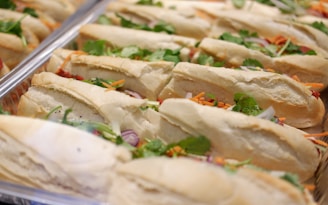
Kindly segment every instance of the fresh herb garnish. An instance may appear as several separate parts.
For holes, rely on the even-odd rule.
[[[158,1],[159,2],[155,2],[152,0],[140,0],[135,4],[140,5],[147,5],[152,6],[163,7],[163,6],[162,2]]]
[[[12,0],[1,0],[0,3],[0,8],[8,9],[11,10],[15,10],[17,6],[16,5]]]
[[[314,22],[311,24],[310,24],[312,27],[317,29],[321,31],[327,35],[328,35],[328,27],[322,22],[314,21],[316,22]]]
[[[224,62],[220,61],[215,61],[213,57],[204,53],[200,53],[197,59],[197,63],[201,65],[204,65],[216,67],[220,67],[224,66]]]
[[[142,49],[136,46],[129,46],[119,49],[118,48],[114,49],[109,48],[106,44],[106,41],[102,40],[96,40],[94,41],[90,40],[85,43],[82,50],[91,55],[102,56],[115,56],[124,58],[128,58],[136,60],[155,61],[168,61],[176,63],[181,62],[180,53],[180,49],[170,50],[172,49],[159,49],[153,52],[150,51],[146,49]]]
[[[98,56],[107,55],[107,50],[106,41],[104,40],[98,40],[92,41],[94,40],[88,40],[83,46],[82,50],[88,53],[88,54]]]
[[[259,51],[265,54],[266,55],[273,57],[284,55],[298,54],[305,55],[316,55],[315,51],[309,48],[304,49],[306,48],[303,46],[299,46],[291,42],[291,40],[285,38],[284,41],[280,41],[278,44],[273,43],[266,39],[261,39],[256,32],[252,33],[246,30],[240,30],[238,34],[234,35],[228,32],[226,32],[219,36],[218,39],[238,44],[250,49]],[[252,40],[252,39],[256,39],[257,40]],[[285,37],[280,37],[283,38]]]
[[[243,93],[236,93],[234,96],[235,105],[232,110],[238,112],[245,113],[243,114],[255,116],[259,114],[263,111],[259,106],[255,99],[252,97]]]
[[[202,136],[196,137],[191,136],[176,143],[173,143],[166,145],[159,139],[156,139],[150,140],[146,142],[142,145],[134,150],[133,153],[134,158],[142,158],[156,156],[167,156],[170,151],[170,156],[177,156],[173,153],[171,153],[174,148],[179,147],[180,153],[182,153],[185,155],[191,154],[198,155],[205,155],[210,150],[211,146],[210,142],[206,137]]]
[[[204,155],[209,151],[211,147],[211,143],[210,142],[207,138],[203,136],[198,136],[200,137],[189,137],[179,142],[174,144],[170,144],[168,147],[170,148],[174,146],[179,146],[187,153],[198,155]]]
[[[98,25],[99,24],[106,25],[112,25],[112,21],[104,14],[103,14],[99,16],[97,20]]]
[[[304,189],[304,187],[299,183],[299,179],[297,175],[290,173],[285,173],[284,175],[280,177],[282,179],[290,183],[296,187],[300,190],[303,191]]]
[[[36,12],[33,8],[26,7],[23,9],[23,13],[28,14],[33,17],[38,18],[38,14]]]
[[[239,9],[244,7],[245,3],[245,0],[232,0],[233,5],[237,8]]]
[[[93,85],[96,85],[100,87],[107,88],[109,88],[105,85],[109,85],[116,89],[120,88],[124,86],[124,83],[120,84],[117,84],[113,86],[112,85],[113,82],[118,82],[115,80],[107,80],[100,78],[90,78],[92,79],[84,80],[83,81]]]
[[[10,115],[10,112],[4,110],[2,106],[0,106],[0,114],[3,115]]]
[[[242,66],[251,67],[256,67],[263,68],[263,66],[258,60],[254,59],[252,59],[248,58],[244,60],[242,64]]]
[[[116,16],[120,18],[121,24],[122,27],[135,29],[139,30],[143,30],[157,32],[165,32],[169,34],[174,34],[175,32],[175,28],[171,25],[163,21],[162,20],[156,23],[153,28],[152,28],[146,24],[138,24],[131,21],[116,13]]]

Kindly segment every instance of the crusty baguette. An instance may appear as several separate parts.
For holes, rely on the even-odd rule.
[[[180,62],[173,70],[173,76],[169,83],[164,88],[158,97],[161,99],[176,97],[184,98],[188,92],[196,95],[202,92],[212,93],[224,102],[234,105],[233,97],[235,93],[240,92],[246,93],[254,97],[261,108],[265,109],[271,106],[275,109],[276,115],[286,117],[286,124],[300,128],[306,128],[321,124],[325,110],[322,100],[313,96],[311,91],[306,87],[300,83],[288,77],[274,73],[254,71],[253,72],[205,66],[183,62]]]
[[[245,59],[249,58],[258,60],[265,68],[269,68],[274,70],[278,73],[286,74],[290,76],[296,75],[301,81],[305,83],[308,82],[323,83],[324,86],[319,88],[320,91],[324,89],[328,86],[328,61],[325,57],[318,55],[286,55],[278,57],[271,57],[264,54],[259,51],[249,49],[241,45],[234,43],[226,41],[216,39],[208,38],[204,38],[199,45],[199,48],[204,52],[224,62],[226,67],[240,67]]]
[[[49,72],[44,72],[36,75],[32,79],[32,86],[21,98],[19,102],[17,114],[23,116],[43,118],[52,110],[58,106],[62,106],[62,110],[53,114],[53,118],[58,120],[62,118],[66,109],[72,108],[73,112],[68,116],[70,120],[81,120],[101,122],[111,125],[115,129],[121,129],[116,132],[127,130],[125,129],[132,129],[141,137],[145,137],[152,138],[156,125],[152,125],[145,116],[147,111],[140,108],[147,106],[147,101],[142,99],[137,99],[116,91],[109,91],[105,88],[100,87],[76,80],[61,77]]]
[[[308,33],[298,29],[299,27],[292,24],[286,24],[280,23],[276,20],[270,17],[264,16],[259,15],[245,11],[237,10],[228,10],[214,13],[211,13],[217,17],[217,21],[210,36],[216,37],[227,31],[236,32],[242,29],[248,30],[252,32],[256,31],[260,36],[271,37],[282,35],[291,38],[297,42],[301,42],[311,48],[313,47],[317,47],[321,48],[327,53],[328,50],[326,45],[323,41],[313,38],[313,36],[309,36]],[[324,38],[328,39],[328,35]],[[320,36],[323,37],[323,35]],[[324,56],[327,57],[327,55]]]
[[[197,43],[196,39],[174,35],[171,35],[140,30],[131,29],[114,26],[95,24],[88,24],[81,26],[79,36],[77,41],[78,43],[78,48],[82,49],[85,42],[89,40],[106,40],[109,45],[115,48],[121,48],[129,46],[137,46],[143,49],[147,49],[151,51],[155,51],[159,49],[172,49],[170,50],[180,49],[182,59],[188,59],[191,48]],[[124,38],[124,40],[121,39]]]
[[[124,79],[125,81],[123,89],[127,89],[138,93],[142,96],[152,100],[156,100],[160,92],[169,80],[171,76],[171,72],[174,66],[174,62],[148,62],[116,57],[102,56],[80,55],[74,54],[74,51],[62,49],[56,49],[53,53],[46,67],[46,70],[52,72],[56,73],[60,68],[74,75],[78,75],[86,79],[96,78],[96,77],[109,80],[119,80]],[[65,61],[64,67],[61,67]]]
[[[274,123],[270,121],[214,107],[204,106],[187,99],[167,99],[160,106],[159,111],[166,120],[193,136],[197,136],[201,135],[206,137],[211,141],[214,151],[223,157],[241,160],[251,159],[254,164],[267,169],[289,171],[298,174],[303,181],[313,176],[319,162],[319,155],[313,143],[304,137],[304,134]],[[169,136],[164,141],[178,141],[182,139],[176,139],[173,135],[171,140]]]
[[[299,205],[314,204],[313,200],[304,195],[301,191],[287,182],[272,176],[268,174],[253,170],[249,170],[244,168],[234,173],[229,173],[221,167],[208,164],[185,158],[160,158],[137,159],[119,166],[118,167],[118,176],[114,181],[109,197],[112,204],[139,205],[149,204],[156,205],[164,205],[168,204],[175,205],[183,205],[187,204],[192,205],[247,205],[245,204],[260,205],[264,204]]]
[[[57,193],[61,193],[87,197],[102,201],[107,198],[109,189],[115,176],[115,167],[119,164],[128,161],[131,157],[129,151],[122,147],[118,147],[111,143],[88,133],[65,125],[43,120],[11,116],[1,115],[0,118],[1,125],[0,130],[0,139],[2,143],[1,155],[0,179],[4,180]]]
[[[199,39],[201,39],[207,36],[209,32],[211,27],[210,23],[200,18],[194,16],[192,17],[187,17],[180,14],[175,10],[159,7],[139,5],[135,5],[126,3],[118,2],[111,2],[108,6],[105,14],[117,25],[121,25],[120,19],[116,15],[118,14],[131,21],[138,24],[144,24],[148,25],[153,24],[156,22],[162,21],[172,26],[175,30],[174,34]]]

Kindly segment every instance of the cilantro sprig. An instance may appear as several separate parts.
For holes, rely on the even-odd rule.
[[[21,39],[24,46],[28,45],[27,44],[27,41],[24,35],[23,36],[23,31],[21,26],[21,22],[26,16],[25,14],[23,17],[16,21],[10,21],[12,20],[6,21],[0,21],[0,32],[5,33],[12,34],[17,36]]]
[[[138,5],[145,5],[152,6],[163,7],[163,6],[162,2],[158,1],[159,2],[156,2],[152,0],[139,0],[139,1],[135,3]]]
[[[252,97],[243,93],[236,93],[234,96],[235,105],[232,110],[234,111],[243,113],[249,115],[255,116],[259,114],[263,111],[259,106],[255,99]]]
[[[17,6],[13,0],[1,0],[0,3],[0,8],[11,10],[13,10],[13,11],[17,9]],[[23,7],[25,8],[21,11],[24,13],[32,16],[37,18],[38,16],[38,15],[35,10],[35,9],[28,7]]]
[[[132,21],[125,18],[117,13],[116,14],[116,15],[119,19],[120,17],[121,26],[126,28],[130,28],[139,30],[143,30],[157,32],[165,32],[168,34],[172,34],[176,33],[176,32],[175,28],[171,25],[162,20],[161,20],[158,22],[152,27],[146,24],[139,24],[132,22]]]
[[[85,43],[82,49],[87,53],[91,55],[102,56],[115,56],[124,58],[128,58],[136,60],[155,61],[168,61],[172,62],[177,63],[181,61],[180,54],[180,49],[170,50],[172,49],[159,49],[153,52],[147,49],[142,49],[136,46],[129,46],[122,48],[110,48],[110,47],[106,45],[106,41],[102,40],[90,40]]]
[[[328,35],[328,28],[324,23],[320,21],[320,22],[318,21],[313,22],[312,24],[310,24],[312,27],[317,29],[321,31],[327,35]]]
[[[248,40],[246,39],[250,39],[255,38],[260,39],[259,35],[255,32],[251,32],[247,30],[240,30],[237,35],[232,34],[228,32],[225,32],[218,37],[218,39],[234,43],[240,45],[245,46],[245,47],[250,49],[259,51],[271,57],[275,57],[283,55],[290,55],[294,54],[307,55],[316,55],[315,51],[309,48],[303,46],[299,46],[295,44],[289,39],[287,39],[287,40],[284,44],[280,45],[273,44],[266,40],[267,39],[261,39],[266,42],[266,45],[261,44],[255,41]]]
[[[210,151],[211,145],[210,141],[205,137],[203,136],[196,137],[192,136],[190,136],[178,142],[165,145],[160,139],[157,139],[149,140],[141,146],[133,150],[133,157],[136,158],[143,158],[155,156],[167,156],[167,153],[173,148],[178,146],[183,151],[179,152],[182,153],[186,155],[190,154],[197,155],[204,155],[208,152]],[[177,156],[175,155],[173,154],[173,156]]]

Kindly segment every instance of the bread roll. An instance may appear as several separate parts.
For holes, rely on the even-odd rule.
[[[167,99],[161,105],[159,110],[163,117],[169,122],[184,131],[193,136],[197,136],[201,135],[206,137],[211,141],[214,151],[223,157],[235,159],[242,161],[248,159],[252,159],[252,163],[261,167],[272,170],[280,170],[287,171],[298,174],[303,181],[313,176],[319,162],[319,156],[314,144],[309,140],[304,137],[304,134],[274,123],[269,120],[261,119],[243,114],[214,107],[204,106],[187,99]],[[174,136],[164,138],[159,132],[160,137],[169,142],[181,141]],[[166,129],[161,132],[166,132]]]
[[[90,121],[106,123],[112,127],[116,134],[120,134],[120,132],[128,129],[132,129],[138,134],[140,138],[153,138],[153,133],[156,126],[149,121],[146,116],[147,111],[140,108],[147,106],[147,101],[142,99],[137,99],[116,91],[109,91],[104,88],[76,80],[61,77],[49,72],[45,72],[35,75],[32,79],[32,86],[21,98],[19,102],[17,114],[22,116],[43,118],[52,110],[56,107],[62,106],[62,109],[52,115],[53,120],[63,119],[64,111],[70,108],[74,111],[68,117],[69,120],[80,121]]]
[[[158,62],[149,62],[133,60],[116,57],[102,56],[80,55],[74,54],[74,51],[61,49],[57,49],[53,53],[46,67],[46,70],[52,72],[56,73],[60,68],[69,73],[83,77],[83,79],[100,78],[108,80],[120,80],[124,79],[125,81],[123,89],[127,89],[138,93],[142,96],[150,100],[156,100],[160,92],[169,80],[171,76],[171,72],[174,66],[174,62],[166,62],[162,61]]]
[[[85,42],[89,40],[106,40],[109,46],[116,48],[121,48],[129,46],[136,46],[143,49],[147,49],[151,51],[155,51],[161,49],[172,49],[170,50],[180,49],[180,57],[185,60],[189,59],[190,48],[193,48],[196,43],[197,43],[196,39],[174,35],[171,35],[140,30],[131,29],[118,27],[118,26],[101,25],[95,24],[85,24],[80,29],[80,33],[78,39],[78,46],[81,50]],[[124,40],[121,39],[124,38]]]
[[[317,90],[321,90],[325,89],[328,85],[328,74],[327,70],[328,66],[328,60],[322,56],[318,55],[286,55],[278,57],[271,57],[264,54],[259,51],[246,48],[242,45],[240,45],[230,42],[209,38],[205,38],[200,42],[199,48],[204,52],[222,61],[224,61],[226,66],[231,67],[240,67],[243,63],[244,60],[249,58],[258,60],[262,64],[264,68],[269,68],[274,70],[278,73],[286,74],[290,76],[297,75],[299,79],[303,82],[310,82],[323,83],[323,87]]]
[[[279,204],[294,205],[309,204],[314,204],[313,200],[304,195],[302,192],[287,182],[264,173],[252,170],[242,169],[233,174],[228,172],[221,167],[208,164],[185,158],[154,158],[134,160],[118,167],[118,176],[115,180],[111,189],[110,200],[113,204],[138,205],[150,204],[155,205],[164,205],[168,204],[177,205],[183,205],[187,204],[192,205],[221,205],[250,204],[255,205],[270,204],[274,205]]]
[[[75,196],[79,196],[91,198],[101,201],[105,201],[108,195],[109,189],[113,180],[116,176],[115,171],[116,166],[131,159],[130,152],[122,147],[118,147],[111,143],[88,133],[68,126],[48,121],[14,116],[0,115],[0,126],[1,156],[0,179],[57,193],[69,194]]]
[[[112,2],[108,5],[106,14],[112,21],[116,25],[121,25],[121,21],[116,15],[118,14],[131,21],[138,24],[145,25],[150,25],[161,21],[173,27],[175,31],[174,34],[178,35],[185,36],[197,39],[201,39],[207,36],[209,32],[211,27],[210,23],[200,18],[194,16],[192,17],[187,17],[180,14],[176,10],[160,7],[141,5],[135,5],[126,3],[118,2]]]
[[[286,118],[285,123],[298,128],[312,127],[321,123],[325,112],[325,109],[322,100],[313,96],[310,90],[300,83],[288,77],[274,73],[254,71],[253,72],[213,67],[198,65],[184,62],[180,62],[173,70],[173,76],[171,80],[163,90],[159,96],[160,99],[176,97],[184,98],[188,92],[196,95],[201,92],[212,93],[225,103],[234,104],[233,97],[236,92],[243,92],[255,98],[261,108],[265,109],[271,106],[275,109],[277,116]]]

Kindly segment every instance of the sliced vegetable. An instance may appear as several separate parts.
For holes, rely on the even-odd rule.
[[[223,33],[218,39],[234,43],[245,46],[245,47],[250,49],[259,51],[269,56],[274,57],[285,55],[299,54],[304,55],[316,55],[315,51],[305,46],[299,46],[295,44],[289,39],[282,36],[276,36],[272,38],[265,38],[267,39],[260,38],[256,32],[252,33],[246,30],[240,30],[238,35],[233,35],[228,32]]]
[[[174,34],[175,32],[175,28],[171,25],[161,20],[157,22],[154,26],[155,27],[150,27],[149,25],[145,24],[138,24],[131,21],[116,13],[116,16],[120,18],[121,26],[123,27],[135,29],[139,30],[143,30],[157,32],[165,32],[169,34]]]
[[[234,96],[235,106],[231,109],[234,111],[243,113],[248,115],[252,115],[255,116],[259,114],[263,111],[259,106],[254,98],[250,96],[243,93],[236,93]]]
[[[162,2],[158,1],[156,2],[152,0],[140,0],[135,4],[140,5],[145,5],[154,6],[163,7],[163,6]]]

